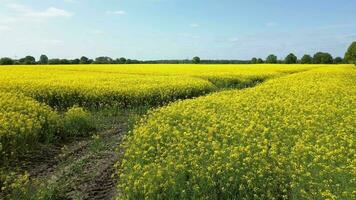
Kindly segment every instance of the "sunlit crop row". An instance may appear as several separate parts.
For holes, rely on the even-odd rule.
[[[78,105],[86,107],[118,106],[122,107],[144,105],[160,105],[167,102],[190,97],[198,96],[227,87],[242,87],[287,73],[291,73],[313,68],[309,66],[286,66],[282,65],[277,67],[272,65],[155,65],[125,65],[123,66],[102,65],[81,66],[37,66],[33,67],[25,66],[0,67],[0,90],[10,92],[14,91],[20,92],[52,107],[63,109],[74,105]]]
[[[40,140],[43,141],[52,139],[56,133],[56,129],[59,116],[48,106],[41,104],[30,98],[9,93],[0,92],[0,159],[4,157],[14,156],[20,149],[25,150],[30,146],[38,143]]]
[[[120,178],[118,199],[322,199],[356,199],[355,187],[356,183],[356,126],[355,122],[356,114],[356,69],[350,66],[336,66],[316,69],[270,80],[254,88],[222,92],[195,99],[177,102],[152,112],[139,123],[123,144],[125,150],[123,162],[118,166]]]
[[[88,134],[92,127],[81,127],[92,124],[85,113],[80,108],[72,110],[66,114],[62,115],[67,109],[73,106],[79,106],[99,109],[104,106],[116,106],[120,107],[135,106],[146,106],[159,105],[175,100],[198,96],[227,87],[244,87],[274,77],[289,73],[311,69],[311,66],[296,66],[242,65],[131,65],[118,66],[111,65],[77,65],[73,66],[16,66],[0,67],[0,147],[2,156],[7,157],[28,149],[32,146],[36,146],[40,142],[45,142],[60,137]],[[83,124],[78,127],[78,123]]]

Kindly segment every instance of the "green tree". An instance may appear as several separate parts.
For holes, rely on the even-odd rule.
[[[356,41],[354,41],[349,47],[346,53],[345,52],[345,56],[344,58],[345,62],[349,63],[353,63],[356,64]]]
[[[193,57],[192,62],[195,64],[199,64],[201,62],[200,58],[196,56],[197,57]]]
[[[80,64],[80,59],[74,59],[69,62],[72,64]]]
[[[329,53],[321,52],[316,52],[318,53],[314,54],[313,59],[313,63],[316,64],[332,64],[333,62],[333,58]]]
[[[265,63],[264,62],[262,58],[258,58],[257,61],[258,65],[259,64]]]
[[[13,65],[14,63],[14,62],[11,58],[5,57],[3,58],[1,58],[0,61],[0,65]]]
[[[80,58],[80,64],[89,64],[89,59],[87,57],[83,56]]]
[[[111,64],[113,61],[113,59],[109,57],[103,56],[102,57],[98,57],[96,58],[94,63],[97,64]]]
[[[286,56],[285,61],[286,64],[293,64],[297,63],[297,57],[292,53],[290,53],[290,54]]]
[[[57,58],[53,58],[55,59],[50,59],[49,62],[50,65],[56,65],[61,64],[61,60]]]
[[[42,64],[48,64],[49,59],[48,58],[46,55],[41,55],[40,58],[39,63]]]
[[[23,61],[22,64],[29,65],[37,64],[36,63],[36,61],[34,57],[32,56],[27,56],[21,61]]]
[[[71,64],[70,60],[66,59],[60,59],[60,64],[65,64],[63,65]]]
[[[306,54],[301,58],[301,64],[312,64],[313,63],[313,59],[310,55]]]
[[[122,57],[120,59],[119,57],[118,64],[125,64],[127,60],[125,59],[127,58]]]
[[[272,54],[270,55],[266,58],[266,63],[273,63],[271,64],[277,63],[277,56],[276,56]]]
[[[258,61],[256,57],[253,57],[251,60],[252,65],[253,64],[256,64]]]
[[[343,59],[340,57],[335,57],[333,61],[334,64],[342,64],[343,63]]]

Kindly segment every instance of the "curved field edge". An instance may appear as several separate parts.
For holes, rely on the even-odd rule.
[[[12,168],[14,162],[19,159],[44,145],[61,142],[61,138],[83,136],[87,135],[96,128],[96,124],[108,119],[100,119],[100,110],[117,109],[117,107],[138,106],[148,106],[159,105],[179,99],[184,99],[231,87],[242,88],[251,86],[266,79],[306,69],[305,67],[272,67],[265,71],[258,72],[257,69],[238,68],[231,66],[224,72],[224,67],[207,68],[200,66],[190,71],[186,66],[173,69],[161,66],[154,70],[155,75],[150,74],[150,69],[145,69],[140,75],[138,68],[130,73],[125,73],[110,66],[111,72],[101,72],[101,67],[97,70],[91,68],[86,71],[75,65],[75,69],[80,69],[77,74],[72,74],[75,70],[61,66],[51,67],[37,66],[33,67],[25,66],[0,67],[0,91],[6,91],[0,93],[1,102],[0,125],[0,149],[2,165],[0,174],[1,182],[1,191],[6,193],[20,189],[27,184],[28,177],[26,172],[23,176],[21,169]],[[90,113],[79,107],[75,106],[69,109],[73,105],[85,106],[94,112]],[[110,127],[112,122],[103,122]],[[232,71],[236,71],[231,75],[226,75]],[[170,73],[165,75],[164,70]],[[109,111],[109,115],[115,114]],[[34,175],[30,174],[30,180]],[[181,74],[179,77],[174,73]],[[117,80],[121,82],[116,84]]]
[[[230,66],[226,68],[217,66],[213,68],[204,68],[204,66],[194,66],[194,70],[187,70],[187,66],[170,69],[170,66],[160,66],[156,68],[145,69],[138,74],[139,69],[147,66],[138,66],[126,74],[110,67],[111,72],[102,72],[105,74],[95,74],[102,70],[100,65],[97,72],[90,67],[88,71],[84,71],[77,66],[82,76],[76,76],[79,74],[67,75],[72,73],[73,69],[63,70],[62,66],[50,67],[18,67],[11,68],[1,67],[0,84],[0,89],[8,92],[1,92],[15,97],[10,98],[6,96],[2,99],[9,99],[2,102],[1,120],[7,122],[1,124],[1,157],[15,157],[19,154],[29,151],[34,147],[51,142],[57,142],[59,138],[87,135],[95,128],[97,121],[107,120],[97,116],[97,110],[114,108],[138,105],[151,106],[164,104],[168,102],[203,95],[207,93],[233,88],[242,88],[249,87],[266,80],[322,66],[297,66],[274,66],[242,67]],[[14,183],[14,187],[21,187],[20,181],[27,181],[26,175],[22,177],[11,173],[7,170],[1,170],[0,178],[6,181],[5,185]],[[111,84],[130,89],[120,93],[120,90],[110,90]],[[94,110],[91,114],[79,107],[67,108],[78,104]],[[118,80],[129,83],[122,85],[115,85]],[[22,94],[13,94],[23,90]],[[14,109],[10,112],[3,109]],[[103,122],[111,126],[111,122]],[[179,77],[173,74],[182,74]],[[25,96],[35,97],[33,99]],[[109,111],[109,115],[114,114]],[[30,104],[23,102],[31,102]]]
[[[356,114],[355,93],[356,71],[353,66],[320,68],[267,81],[259,86],[241,91],[232,91],[217,93],[196,99],[177,102],[152,112],[143,119],[128,136],[122,146],[125,151],[122,163],[118,168],[118,174],[120,178],[118,199],[240,199],[326,199],[355,199],[354,187],[355,183],[355,134],[356,130],[354,121]]]
[[[38,66],[34,67],[22,66],[0,67],[0,91],[13,92],[21,92],[56,109],[64,109],[76,105],[88,108],[100,109],[107,106],[116,107],[159,106],[174,101],[198,96],[228,88],[244,88],[271,78],[323,66],[325,65],[315,65],[311,66],[305,65],[229,65],[225,66],[221,65],[185,65],[181,66],[177,65],[158,65],[108,66],[94,65],[89,67],[85,66]]]
[[[94,124],[98,121],[96,116],[92,116],[77,105],[83,106],[95,112],[105,109],[112,109],[116,110],[123,107],[138,106],[148,107],[160,105],[180,99],[185,99],[198,96],[217,91],[232,88],[242,88],[251,87],[266,80],[289,74],[312,69],[318,66],[276,66],[272,65],[254,66],[201,66],[187,65],[183,67],[175,65],[143,66],[139,65],[131,67],[117,67],[94,66],[90,67],[42,66],[31,67],[23,66],[0,67],[0,82],[1,102],[0,119],[2,123],[0,127],[0,146],[1,160],[11,157],[15,157],[39,143],[47,143],[53,141],[57,138],[64,138],[70,136],[80,136],[85,135],[95,128]],[[81,73],[73,74],[73,70]],[[51,115],[46,114],[43,109]],[[67,110],[70,106],[74,107]]]

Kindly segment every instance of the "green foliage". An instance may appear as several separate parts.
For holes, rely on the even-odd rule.
[[[70,137],[77,136],[83,136],[88,135],[91,131],[95,130],[95,124],[94,124],[90,113],[86,111],[82,108],[80,107],[74,106],[68,110],[64,115],[63,121],[64,125],[64,130],[65,136],[72,136]]]
[[[122,57],[118,59],[117,62],[119,64],[125,64],[126,62],[126,58]]]
[[[10,171],[6,169],[2,168],[0,168],[0,199],[2,199],[2,197],[7,197],[11,195],[11,198],[7,198],[10,199],[21,199],[19,198],[12,198],[26,191],[26,189],[29,185],[29,174],[27,173],[20,173],[16,171]]]
[[[40,58],[39,63],[42,64],[48,64],[49,60],[47,56],[45,55],[41,55]]]
[[[80,64],[89,64],[89,59],[87,57],[83,56],[80,58]]]
[[[113,59],[109,57],[97,57],[95,60],[94,64],[109,64],[113,63]]]
[[[297,57],[292,53],[290,53],[290,54],[286,56],[285,61],[286,64],[296,64],[297,62]]]
[[[14,62],[11,58],[5,57],[3,58],[1,58],[0,61],[0,65],[13,65],[14,63]]]
[[[19,59],[20,64],[28,65],[32,65],[36,64],[36,61],[34,57],[32,56],[27,56],[24,58]]]
[[[78,59],[74,59],[70,61],[70,64],[80,64],[80,60]]]
[[[305,54],[301,59],[301,64],[312,64],[313,62],[313,58],[309,55]]]
[[[348,63],[354,63],[356,66],[356,41],[354,41],[349,47],[346,53],[345,54],[345,61]]]
[[[329,53],[321,52],[316,52],[318,53],[314,54],[313,59],[313,63],[316,64],[332,64],[333,62],[333,58]]]
[[[343,59],[340,57],[335,57],[333,61],[333,64],[342,64],[343,63]]]
[[[251,63],[253,64],[257,64],[258,61],[257,58],[256,59],[255,57],[251,59]]]
[[[262,58],[258,58],[257,61],[258,65],[259,64],[265,63],[264,62]]]
[[[195,64],[199,64],[201,60],[200,59],[200,58],[196,56],[197,57],[193,57],[192,62]]]
[[[277,56],[274,55],[273,54],[269,55],[266,59],[266,63],[274,64],[278,62],[277,60]]]

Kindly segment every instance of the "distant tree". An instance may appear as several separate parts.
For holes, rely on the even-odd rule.
[[[340,57],[335,57],[333,61],[334,64],[342,64],[343,63],[343,59]]]
[[[259,64],[265,63],[264,62],[262,58],[258,58],[257,61],[258,65]]]
[[[52,65],[56,65],[61,64],[61,60],[56,58],[52,59],[49,59],[49,64]]]
[[[301,64],[312,64],[313,62],[313,58],[309,55],[305,54],[301,59],[300,63],[301,61]]]
[[[277,63],[277,56],[276,56],[272,54],[270,55],[266,58],[266,63],[273,63],[271,64],[276,63]]]
[[[80,59],[74,59],[69,62],[72,64],[80,64]]]
[[[292,53],[289,53],[291,54],[287,55],[284,62],[287,64],[293,64],[297,63],[297,59],[298,60],[296,56]]]
[[[329,53],[321,52],[316,52],[318,53],[314,54],[313,59],[313,63],[316,64],[332,64],[333,62],[333,58]]]
[[[109,57],[101,56],[103,57],[98,57],[96,58],[94,63],[97,64],[111,64],[113,61],[113,59]]]
[[[201,62],[200,58],[196,56],[197,57],[193,57],[192,62],[195,64],[199,64]]]
[[[48,58],[46,55],[41,55],[39,61],[40,64],[48,64],[49,59]]]
[[[0,65],[13,65],[14,63],[14,62],[11,58],[5,57],[3,58],[1,58],[0,61]]]
[[[30,65],[36,64],[36,61],[34,57],[32,56],[27,56],[24,58],[20,59],[20,62],[21,64]]]
[[[125,64],[126,62],[126,58],[122,57],[118,59],[118,64]]]
[[[94,62],[94,60],[93,59],[89,59],[88,62],[88,64],[93,64]]]
[[[67,65],[67,64],[71,64],[71,61],[67,59],[60,59],[60,64]]]
[[[83,56],[80,58],[80,64],[89,64],[89,59],[87,57]]]
[[[356,64],[356,41],[354,41],[349,47],[346,53],[345,54],[345,62],[349,63],[353,63]]]
[[[256,64],[258,61],[256,57],[253,57],[251,60],[252,65],[253,64]]]

